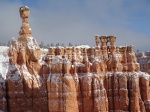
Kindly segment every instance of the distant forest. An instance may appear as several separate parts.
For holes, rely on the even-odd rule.
[[[41,41],[40,45],[39,43],[40,48],[47,48],[57,46],[55,47],[60,46],[64,47],[67,46],[71,46],[69,47],[74,46],[78,46],[76,45],[78,44],[74,45],[71,43],[67,44],[69,45],[64,45],[63,43],[59,43],[55,44],[54,43],[46,44],[45,43]],[[9,47],[11,43],[11,41],[7,41],[9,42],[7,43],[0,42],[0,46],[8,46]]]
[[[9,48],[10,44],[6,43],[4,43],[0,42],[0,46],[8,46]]]
[[[46,44],[43,42],[42,42],[39,44],[40,48],[47,48],[57,46],[55,47],[60,46],[64,47],[67,46],[71,46],[69,47],[74,46],[78,46],[76,45],[78,44],[74,45],[71,43],[67,44],[69,45],[64,45],[64,43],[60,43],[54,44],[55,43]]]

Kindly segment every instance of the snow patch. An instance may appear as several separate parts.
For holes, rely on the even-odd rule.
[[[77,48],[88,48],[86,49],[92,48],[90,46],[86,45],[81,45],[74,47]]]
[[[64,58],[63,60],[63,64],[70,64],[71,63],[68,58]]]
[[[62,57],[59,55],[58,55],[54,57],[52,61],[52,64],[57,64],[62,63]]]

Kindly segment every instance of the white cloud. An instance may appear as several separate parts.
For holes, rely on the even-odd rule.
[[[133,1],[131,3],[126,3],[127,6],[129,4],[129,10],[125,10],[124,5],[126,0],[112,0],[114,1],[106,0],[97,0],[93,1],[89,0],[83,0],[82,2],[78,2],[73,0],[68,1],[64,0],[59,2],[55,0],[38,0],[37,4],[30,8],[31,12],[31,15],[29,19],[31,27],[33,31],[33,36],[37,39],[39,43],[42,41],[46,43],[63,43],[67,44],[70,42],[74,44],[88,44],[94,46],[95,44],[94,35],[117,35],[117,45],[133,44],[135,48],[141,50],[139,51],[145,50],[149,50],[150,46],[149,41],[150,43],[150,35],[140,31],[135,30],[134,27],[128,27],[133,24],[131,20],[134,14],[138,13],[140,7],[142,11],[147,11],[147,3],[137,1],[135,5]],[[14,3],[4,2],[6,3],[0,1],[1,10],[0,11],[1,16],[0,21],[1,26],[0,27],[0,37],[1,41],[7,41],[13,36],[17,36],[19,29],[21,25],[21,20],[19,16],[18,10],[21,5],[22,4],[18,2]],[[144,13],[149,14],[148,12]]]

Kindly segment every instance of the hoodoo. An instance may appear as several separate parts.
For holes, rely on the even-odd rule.
[[[123,111],[130,112],[150,112],[150,75],[146,73],[141,72],[139,65],[136,60],[135,54],[132,45],[127,46],[119,47],[115,45],[117,39],[114,35],[112,36],[95,36],[95,40],[96,46],[94,47],[77,46],[71,47],[65,46],[67,47],[58,46],[49,48],[49,52],[44,56],[41,55],[41,51],[39,46],[35,39],[32,36],[32,31],[29,25],[28,18],[30,14],[30,9],[26,6],[24,6],[19,9],[22,21],[22,25],[19,32],[19,36],[18,40],[12,39],[11,45],[9,49],[9,67],[6,80],[0,77],[0,111],[5,112],[74,112],[119,112]]]

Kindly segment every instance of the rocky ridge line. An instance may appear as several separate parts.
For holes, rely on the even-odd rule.
[[[9,67],[7,77],[5,82],[1,77],[0,82],[0,103],[0,111],[5,112],[73,112],[118,112],[122,111],[131,112],[150,112],[150,75],[146,73],[140,72],[139,64],[137,63],[134,51],[132,46],[115,47],[116,37],[114,36],[96,36],[95,38],[96,46],[93,48],[65,47],[53,47],[49,48],[49,53],[42,58],[41,57],[41,51],[37,42],[32,36],[32,31],[29,25],[28,19],[30,12],[29,8],[26,6],[20,7],[20,16],[22,19],[22,25],[19,34],[18,40],[12,40],[11,45],[9,51]],[[110,45],[107,44],[109,41]]]

